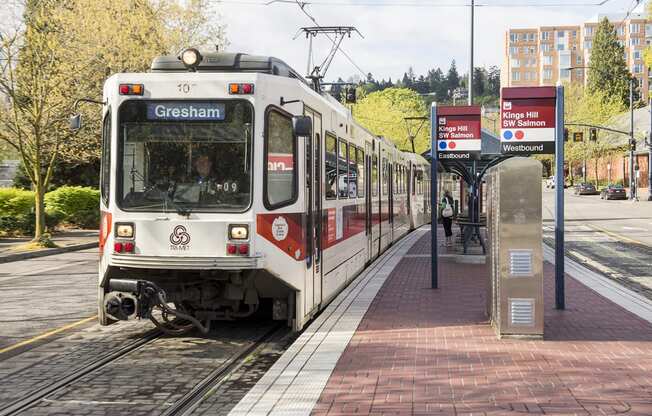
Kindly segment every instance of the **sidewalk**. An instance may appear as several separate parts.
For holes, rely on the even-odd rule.
[[[32,250],[28,250],[22,247],[30,242],[31,237],[9,238],[0,238],[0,263],[21,260],[66,252],[92,248],[98,245],[98,230],[70,230],[53,234],[52,239],[59,248]]]
[[[498,340],[484,315],[486,265],[454,263],[452,259],[440,258],[440,290],[430,290],[430,235],[426,232],[404,253],[394,253],[399,259],[368,308],[360,311],[365,302],[350,301],[350,313],[365,314],[350,337],[340,322],[349,322],[346,314],[324,335],[317,337],[328,325],[311,326],[296,342],[303,343],[301,354],[281,358],[234,410],[232,414],[395,415],[507,415],[528,414],[551,415],[652,415],[652,304],[618,288],[601,286],[594,276],[579,276],[604,294],[646,317],[649,321],[631,313],[568,275],[566,279],[567,311],[554,310],[554,267],[545,263],[546,328],[544,341]],[[578,265],[568,268],[569,273],[583,273],[587,270]],[[297,354],[294,344],[285,354]],[[337,341],[345,343],[344,349],[337,346]],[[324,373],[328,381],[319,383]],[[360,297],[370,296],[361,290]],[[312,353],[302,352],[310,346]]]

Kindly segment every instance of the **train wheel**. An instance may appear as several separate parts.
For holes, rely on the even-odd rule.
[[[105,292],[104,288],[98,285],[98,296],[97,300],[98,308],[98,321],[101,326],[108,326],[118,321],[112,319],[107,316],[104,310],[103,303]]]

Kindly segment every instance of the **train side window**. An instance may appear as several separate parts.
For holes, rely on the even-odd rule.
[[[405,192],[406,194],[409,193],[409,169],[406,165],[406,167],[404,167],[405,174],[404,179]]]
[[[292,118],[274,109],[267,111],[267,117],[265,141],[265,158],[266,162],[264,166],[265,183],[264,190],[264,203],[267,209],[275,209],[292,204],[296,200],[298,192],[297,185],[297,147],[292,125]],[[278,163],[281,159],[283,163]]]
[[[348,181],[348,194],[349,198],[357,198],[358,190],[359,189],[357,181],[358,175],[358,166],[356,156],[356,148],[353,144],[349,144],[348,153],[349,168]]]
[[[329,133],[326,133],[325,164],[325,173],[326,199],[337,199],[337,138]]]
[[[416,169],[414,165],[412,165],[411,173],[412,175],[412,195],[416,195]]]
[[[103,146],[102,147],[100,180],[101,186],[101,196],[105,205],[108,206],[109,204],[111,161],[111,113],[109,109],[103,120],[102,137]]]
[[[388,163],[386,158],[382,158],[382,179],[381,177],[382,183],[382,195],[384,196],[388,195]]]
[[[374,197],[378,196],[378,157],[375,155],[373,155],[372,172],[372,196]]]
[[[365,157],[364,150],[360,148],[356,149],[357,159],[357,174],[358,174],[356,182],[357,186],[357,193],[358,197],[363,198],[365,195]]]
[[[348,143],[342,139],[339,139],[338,163],[338,194],[340,199],[348,198]]]

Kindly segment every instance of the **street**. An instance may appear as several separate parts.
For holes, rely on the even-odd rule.
[[[652,204],[646,201],[634,202],[626,200],[601,200],[599,195],[573,195],[572,189],[566,189],[565,194],[565,244],[566,254],[587,266],[652,299]],[[550,245],[554,244],[554,189],[544,189],[543,198],[544,239]]]
[[[0,311],[0,351],[9,346],[54,329],[94,316],[96,312],[97,256],[97,248],[82,251],[62,254],[2,264],[0,274],[0,290],[2,294],[2,305]]]

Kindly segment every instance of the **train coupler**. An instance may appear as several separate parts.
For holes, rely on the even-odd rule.
[[[127,279],[110,279],[109,284],[109,292],[104,296],[103,305],[105,313],[115,320],[126,320],[133,318],[149,319],[160,329],[164,332],[175,335],[183,334],[195,328],[199,329],[204,334],[208,333],[210,328],[209,321],[204,324],[190,314],[170,306],[167,301],[165,291],[153,282],[145,280]],[[159,313],[154,313],[155,309]]]

